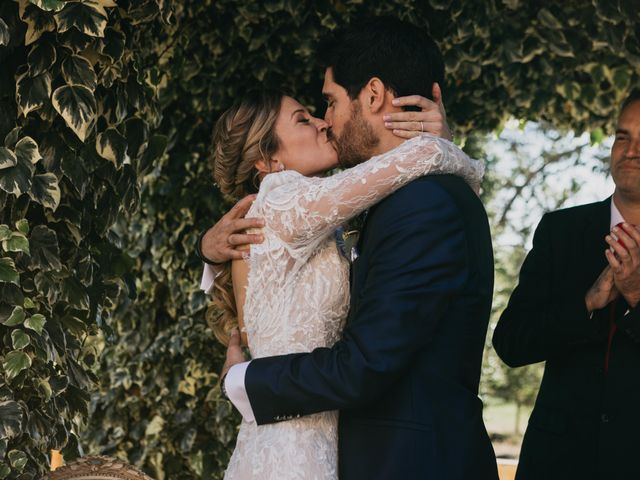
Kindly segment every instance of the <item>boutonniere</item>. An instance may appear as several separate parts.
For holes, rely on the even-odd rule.
[[[335,239],[337,247],[340,253],[351,263],[357,258],[359,253],[357,249],[357,245],[359,234],[359,230],[350,230],[346,231],[341,227],[335,231]]]

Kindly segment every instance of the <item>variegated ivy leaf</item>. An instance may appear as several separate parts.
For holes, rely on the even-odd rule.
[[[77,85],[71,86],[66,86],[60,87],[54,91],[52,99],[54,108],[63,118],[69,128],[71,128],[81,141],[84,141],[93,125],[96,115],[96,101],[91,91],[86,87]]]
[[[23,307],[19,306],[16,306],[8,317],[0,319],[0,323],[8,327],[11,327],[20,325],[24,322],[25,318],[25,313]]]
[[[12,400],[0,401],[0,438],[5,439],[10,439],[20,435],[22,431],[23,413],[22,409],[18,403]]]
[[[0,147],[0,170],[16,166],[18,162],[16,155],[9,149],[4,147]]]
[[[35,175],[32,180],[32,186],[29,192],[30,198],[40,204],[55,211],[60,203],[60,198],[61,194],[56,175],[52,173],[47,173],[45,174]]]
[[[71,55],[62,62],[62,74],[65,80],[68,85],[82,85],[93,91],[95,90],[97,83],[97,77],[92,65],[86,58],[78,55]]]
[[[10,380],[14,378],[22,371],[31,367],[31,358],[25,352],[21,351],[14,351],[16,350],[10,352],[6,355],[3,363],[3,367],[7,380]]]
[[[19,162],[23,161],[26,162],[30,162],[31,164],[35,164],[43,158],[40,154],[37,143],[31,137],[27,136],[19,141],[16,145],[14,150]]]
[[[29,234],[29,224],[27,219],[22,219],[17,221],[15,225],[17,230],[21,233],[25,235]]]
[[[57,12],[63,9],[66,3],[66,0],[29,0],[29,2],[35,5],[41,9],[44,10]]]
[[[27,29],[25,35],[25,46],[28,46],[40,38],[44,33],[54,31],[56,27],[52,12],[44,11],[31,4],[26,0],[19,0],[19,13],[20,17],[27,25]]]
[[[98,135],[96,139],[96,152],[102,157],[114,163],[115,167],[119,167],[128,159],[127,152],[127,141],[125,137],[119,133],[117,129],[113,128],[109,128]]]
[[[43,225],[38,225],[33,230],[29,238],[31,250],[31,256],[32,264],[40,270],[60,270],[62,267],[60,260],[60,254],[57,236],[55,231]]]
[[[55,20],[60,34],[74,27],[79,31],[87,35],[95,37],[103,37],[105,29],[107,25],[107,14],[103,6],[98,3],[87,3],[89,2],[79,3],[73,2],[67,4],[62,10],[55,14]]]
[[[46,322],[46,318],[41,314],[35,314],[25,320],[24,325],[25,327],[35,331],[39,334],[42,334],[43,329]]]
[[[9,149],[14,149],[20,137],[21,132],[21,128],[19,127],[15,127],[7,134],[4,140],[4,146]]]
[[[2,242],[2,246],[4,251],[9,252],[16,252],[25,253],[29,254],[29,243],[25,235],[19,232],[12,232],[11,236],[7,239]]]
[[[0,226],[0,241],[4,241],[10,237],[12,232],[8,225],[2,224]]]
[[[10,40],[10,34],[9,29],[6,23],[0,18],[0,46],[6,46],[9,44]]]
[[[14,350],[22,350],[31,343],[30,337],[22,330],[18,329],[12,331],[11,335],[12,341],[12,346]]]
[[[40,108],[48,102],[51,95],[51,75],[47,72],[43,73],[34,77],[30,77],[27,71],[17,78],[16,87],[16,99],[22,115],[27,116],[30,112]]]
[[[25,452],[18,450],[10,450],[8,455],[11,465],[15,470],[19,471],[23,470],[28,460],[28,458]],[[30,362],[29,365],[30,367]]]
[[[0,260],[0,283],[12,283],[19,286],[19,274],[12,259],[7,257],[2,257]]]
[[[17,161],[16,165],[12,167],[6,168],[0,170],[0,188],[8,193],[18,196],[29,191],[32,184],[32,179],[35,168],[34,163],[41,159],[36,145],[35,150],[31,147],[36,143],[28,137],[24,137],[16,146],[15,154]],[[32,142],[24,141],[27,139]]]
[[[42,41],[32,47],[32,48],[28,55],[28,62],[29,74],[31,77],[36,76],[48,71],[56,61],[56,50],[50,42]]]

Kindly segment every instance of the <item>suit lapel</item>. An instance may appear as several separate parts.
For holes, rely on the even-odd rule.
[[[586,281],[592,284],[606,266],[607,262],[604,252],[608,246],[605,240],[605,236],[610,232],[611,206],[611,197],[603,201],[594,204],[591,212],[587,215],[585,223],[582,230],[582,256],[583,274]]]

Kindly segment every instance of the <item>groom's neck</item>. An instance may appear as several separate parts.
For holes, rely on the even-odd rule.
[[[397,147],[403,143],[406,139],[398,137],[392,134],[388,130],[381,133],[379,137],[379,142],[374,151],[372,155],[379,155],[387,152]]]

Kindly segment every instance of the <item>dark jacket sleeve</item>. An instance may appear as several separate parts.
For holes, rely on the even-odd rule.
[[[559,288],[556,276],[560,276],[568,266],[557,262],[562,256],[554,252],[554,248],[572,248],[568,246],[561,246],[563,226],[552,226],[552,218],[547,214],[541,220],[534,235],[533,247],[527,256],[521,269],[518,285],[514,291],[495,329],[493,337],[493,345],[500,358],[508,365],[514,367],[545,361],[553,356],[566,350],[568,346],[600,339],[602,335],[602,323],[603,312],[596,312],[592,315],[587,311],[585,301],[586,291],[567,295],[565,290]]]
[[[310,353],[271,357],[253,360],[247,369],[245,385],[257,423],[262,424],[322,411],[357,407],[371,401],[387,389],[409,367],[416,352],[427,347],[451,297],[463,287],[467,275],[465,237],[460,213],[445,189],[433,182],[418,180],[401,189],[378,206],[373,220],[379,227],[373,226],[367,239],[370,261],[358,309],[354,312],[341,340],[330,348],[319,348]]]

